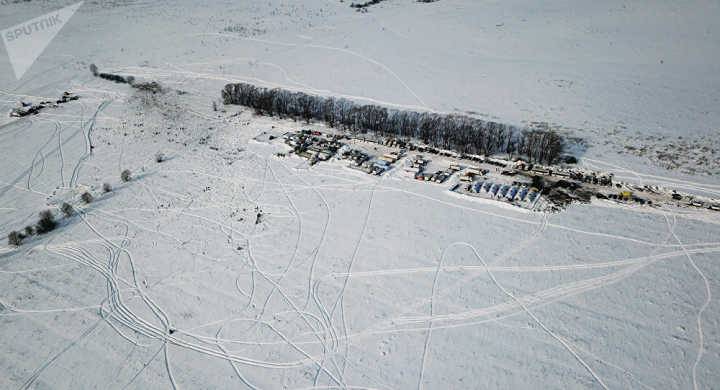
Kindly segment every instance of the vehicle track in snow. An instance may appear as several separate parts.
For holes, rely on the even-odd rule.
[[[327,308],[323,305],[317,294],[319,283],[314,283],[314,273],[319,257],[319,253],[323,246],[326,240],[328,227],[332,218],[332,213],[328,202],[324,195],[314,186],[310,186],[303,178],[284,164],[280,164],[297,179],[311,189],[322,202],[326,211],[326,217],[322,227],[319,241],[312,253],[310,268],[308,272],[308,281],[306,301],[304,305],[306,309],[311,298],[323,317],[325,326],[331,344],[329,348],[323,344],[324,350],[336,350],[339,344],[337,334],[335,329],[332,325],[332,315],[327,312]],[[319,379],[320,370],[317,369],[312,383],[317,386]],[[291,199],[285,187],[283,186],[287,200]],[[337,368],[337,363],[331,355],[332,364]],[[339,370],[341,381],[343,376],[342,371],[344,370]],[[301,218],[298,210],[297,218]],[[273,170],[273,176],[277,178]]]
[[[55,137],[54,132],[46,141],[43,145],[39,147],[36,151],[28,169],[26,172],[27,176],[26,189],[28,190],[32,190],[31,183],[33,176],[38,177],[44,172],[45,164],[45,155],[43,151],[52,141]],[[41,168],[39,172],[35,173],[35,168],[38,164],[38,160],[40,160]],[[1,197],[4,194],[0,194]]]
[[[21,386],[20,389],[27,390],[34,387],[33,386],[37,380],[46,369],[53,364],[65,353],[71,349],[83,340],[91,335],[98,327],[103,322],[103,318],[100,318],[93,324],[61,350],[46,361],[31,374]]]
[[[698,334],[698,350],[692,366],[691,375],[694,390],[698,390],[699,386],[697,376],[697,370],[705,351],[704,330],[703,332],[702,318],[705,311],[712,301],[712,295],[709,280],[696,263],[691,255],[691,252],[685,248],[682,242],[675,231],[676,221],[674,215],[672,225],[667,215],[666,218],[668,227],[673,237],[683,250],[684,254],[694,271],[699,275],[703,282],[705,298],[698,310],[696,318],[696,326]]]
[[[58,143],[57,152],[59,168],[60,184],[61,188],[65,186],[64,171],[64,157],[62,147],[62,138],[61,134],[62,130],[62,123],[58,121],[55,121],[55,126]]]
[[[89,120],[87,125],[83,123],[79,126],[84,135],[83,140],[85,144],[85,152],[78,160],[73,170],[69,183],[70,188],[76,186],[82,164],[92,155],[92,132],[94,128],[98,114],[105,110],[111,103],[108,99],[99,104],[93,115]],[[82,130],[87,126],[87,132]]]
[[[433,320],[431,319],[428,323],[428,327],[425,338],[421,359],[421,363],[417,386],[418,390],[422,390],[423,386],[426,366],[427,366],[427,361],[432,333],[432,326]],[[445,249],[441,255],[438,261],[433,281],[432,289],[430,295],[430,304],[429,313],[430,317],[433,317],[435,313],[435,294],[439,283],[439,279],[442,269],[442,264],[447,248]]]
[[[512,273],[536,273],[559,271],[569,271],[603,269],[621,267],[649,262],[653,260],[671,259],[685,256],[687,254],[707,254],[720,252],[720,247],[689,249],[685,251],[676,251],[664,252],[659,254],[619,260],[599,262],[559,265],[531,266],[497,266],[489,265],[487,268],[493,272]],[[382,269],[371,271],[361,271],[352,273],[352,278],[369,278],[383,276],[407,275],[418,273],[434,273],[437,267],[416,267],[414,268]],[[482,266],[472,265],[456,265],[452,266],[446,265],[442,267],[442,272],[457,272],[462,271],[485,272],[486,268]],[[332,273],[324,276],[320,279],[331,279],[342,278],[348,275],[347,273]]]
[[[368,226],[373,207],[373,203],[375,192],[371,190],[368,202],[367,209],[358,238],[354,246],[353,252],[347,266],[347,272],[348,276],[345,277],[340,291],[329,313],[330,319],[334,321],[334,315],[337,308],[340,307],[340,314],[342,325],[342,334],[345,342],[345,346],[343,356],[343,364],[341,372],[344,372],[346,366],[346,362],[348,358],[349,347],[349,343],[346,318],[344,312],[344,297],[347,286],[352,275],[352,269],[358,254]]]
[[[108,284],[108,300],[113,312],[107,316],[138,333],[150,338],[155,339],[211,356],[243,364],[268,368],[299,367],[313,361],[312,355],[307,354],[305,359],[297,361],[279,362],[266,361],[232,355],[228,356],[216,350],[209,341],[200,344],[187,341],[169,333],[169,320],[166,314],[155,304],[153,300],[142,291],[135,275],[135,267],[130,253],[123,247],[108,241],[109,246],[115,248],[118,255],[113,256],[109,265],[103,265],[83,250],[63,253],[66,257],[73,259],[94,269],[106,277]],[[156,325],[136,315],[127,305],[122,298],[123,289],[119,288],[119,282],[130,286],[145,303],[154,315],[161,322],[161,326]],[[117,267],[121,252],[127,259],[130,271],[131,280],[117,276]],[[96,234],[103,236],[84,216],[83,220]]]
[[[591,375],[599,385],[605,389],[609,389],[605,383],[592,368],[575,350],[568,341],[558,335],[544,324],[522,301],[518,299],[497,280],[492,272],[488,270],[488,274],[496,286],[506,295],[516,302],[523,310],[530,317],[546,332],[560,343],[568,352],[572,354],[575,358]],[[459,243],[459,244],[468,246],[472,249],[477,259],[484,265],[488,265],[483,258],[477,251],[475,247],[467,243]]]
[[[246,379],[235,362],[229,361],[229,363],[238,377],[241,382],[249,388],[253,390],[257,390],[257,387],[251,383],[248,379]],[[224,328],[224,324],[218,328],[218,329],[215,335],[217,347],[226,355],[228,355],[228,350],[224,347],[219,339],[221,333]]]

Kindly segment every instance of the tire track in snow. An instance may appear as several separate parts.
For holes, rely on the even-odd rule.
[[[41,171],[34,176],[37,177],[43,173],[45,164],[45,159],[43,151],[52,141],[56,134],[52,134],[42,146],[36,150],[36,152],[31,162],[30,166],[25,172],[27,176],[26,190],[32,190],[31,185],[31,180],[33,176],[37,163],[39,156],[42,160]],[[5,193],[3,191],[0,195],[1,196]],[[12,184],[17,184],[17,180],[16,182]]]
[[[46,369],[60,358],[65,353],[76,345],[91,334],[105,319],[101,318],[92,325],[60,351],[34,371],[32,375],[24,382],[20,389],[26,390],[31,388],[43,372]]]
[[[74,187],[77,183],[81,167],[85,160],[92,155],[92,144],[91,137],[96,121],[98,114],[102,112],[112,101],[106,100],[101,102],[90,119],[86,134],[84,131],[85,152],[85,153],[77,162],[73,170],[73,172],[69,182],[69,187]],[[80,127],[81,131],[85,125],[81,123]]]
[[[354,247],[353,253],[349,262],[347,270],[348,276],[344,278],[343,284],[337,298],[330,311],[330,318],[333,319],[335,311],[339,305],[341,311],[340,313],[343,329],[342,333],[345,340],[345,349],[342,372],[344,372],[347,359],[347,355],[349,348],[349,339],[347,339],[347,324],[344,312],[344,295],[352,273],[352,268],[359,252],[361,243],[365,235],[371,214],[375,192],[375,185],[370,193],[370,197],[368,203],[367,210],[359,236]]]
[[[255,38],[244,38],[245,40],[290,47],[301,47],[314,48],[340,52],[351,55],[371,63],[383,69],[395,78],[423,107],[428,108],[424,100],[419,97],[417,93],[402,80],[397,73],[396,73],[386,65],[378,61],[349,49],[315,44],[298,44],[274,41]]]
[[[432,331],[432,326],[433,320],[430,319],[428,323],[428,328],[426,334],[421,360],[421,364],[418,382],[417,386],[418,390],[422,390],[425,370],[427,365],[427,357],[431,339]],[[442,268],[442,263],[445,255],[445,251],[443,251],[437,265],[431,292],[430,307],[429,313],[430,312],[431,319],[434,315],[435,293],[436,292]]]
[[[257,387],[255,386],[244,377],[239,368],[235,362],[229,361],[233,369],[240,380],[249,388],[253,390],[257,390]],[[219,339],[221,333],[224,328],[224,325],[221,325],[215,335],[216,342],[217,346],[224,354],[228,355],[228,351],[223,346]]]
[[[486,271],[495,285],[506,295],[516,302],[523,310],[527,314],[546,332],[560,343],[591,375],[598,383],[602,387],[607,390],[608,388],[604,382],[597,374],[572,347],[568,342],[556,334],[543,323],[522,301],[518,299],[502,285],[498,281],[490,270]],[[481,263],[487,267],[487,264],[477,251],[475,247],[467,243],[459,243],[459,244],[469,246]]]
[[[710,285],[706,276],[697,265],[690,253],[684,246],[682,242],[675,232],[675,222],[671,225],[668,217],[666,215],[666,220],[673,237],[683,250],[688,261],[692,267],[701,278],[703,281],[705,292],[705,299],[698,311],[696,319],[696,323],[698,334],[698,351],[692,367],[692,380],[694,390],[698,390],[697,369],[703,357],[705,349],[703,326],[702,325],[702,317],[705,311],[711,302],[712,296]]]
[[[56,132],[58,141],[58,149],[57,147],[58,155],[59,172],[60,178],[60,183],[61,187],[65,187],[64,172],[64,157],[62,147],[62,139],[61,135],[62,129],[62,125],[60,121],[55,121]]]
[[[562,265],[530,266],[487,266],[492,272],[525,273],[588,270],[620,267],[644,263],[654,260],[668,259],[682,257],[687,253],[692,254],[703,254],[716,253],[720,252],[720,247],[712,247],[708,248],[688,249],[685,251],[677,251],[667,252],[655,255],[645,256],[620,260],[591,263],[586,263]],[[351,277],[359,278],[383,276],[406,275],[416,273],[430,273],[436,271],[436,267],[419,267],[415,268],[379,269],[381,270],[353,272]],[[484,272],[486,267],[473,265],[458,265],[454,266],[442,266],[442,272],[473,271]],[[323,277],[323,279],[340,278],[347,276],[347,273],[331,273]]]

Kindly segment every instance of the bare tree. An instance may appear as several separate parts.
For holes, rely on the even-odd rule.
[[[222,92],[223,102],[227,104],[239,104],[255,109],[256,114],[271,115],[307,121],[316,120],[323,121],[332,127],[336,127],[355,132],[369,132],[377,136],[406,139],[415,138],[433,147],[453,150],[460,153],[483,154],[503,153],[527,155],[532,161],[553,162],[561,155],[563,147],[562,137],[549,130],[522,130],[510,125],[459,115],[448,115],[426,112],[403,111],[374,105],[361,105],[345,99],[335,99],[278,89],[267,89],[244,83],[226,84]]]

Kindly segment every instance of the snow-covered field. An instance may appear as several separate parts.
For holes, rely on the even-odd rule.
[[[678,137],[714,148],[720,123],[719,7],[716,2],[546,2],[441,0],[432,4],[389,0],[360,14],[339,1],[268,1],[256,2],[85,2],[20,82],[15,80],[7,59],[0,60],[0,234],[36,223],[38,212],[70,201],[80,211],[51,233],[27,239],[19,249],[0,244],[0,388],[457,388],[715,388],[720,381],[719,287],[720,213],[687,209],[626,207],[604,202],[573,206],[558,214],[531,213],[451,195],[444,186],[416,182],[391,173],[380,178],[349,170],[337,161],[310,167],[298,157],[275,157],[283,146],[254,140],[258,134],[295,130],[302,124],[256,116],[239,106],[212,111],[224,83],[243,81],[420,109],[469,113],[512,123],[549,122],[588,142],[582,165],[615,171],[617,178],[719,196],[717,176],[662,169],[653,159],[623,154],[625,143],[649,137],[657,149]],[[153,97],[91,76],[87,69],[91,62],[106,70],[161,82],[171,90]],[[13,25],[73,2],[35,1],[0,5],[0,27]],[[82,99],[20,120],[5,115],[20,100],[56,99],[64,91],[76,92]],[[96,198],[85,206],[77,196],[88,189]],[[123,184],[119,172],[130,168],[134,179]],[[115,188],[104,195],[100,189],[105,181]],[[155,162],[155,153],[164,152],[168,161]]]

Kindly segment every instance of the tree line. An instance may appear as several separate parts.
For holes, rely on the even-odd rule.
[[[525,157],[531,162],[552,163],[559,158],[563,150],[563,138],[553,130],[535,129],[524,129],[501,123],[461,115],[411,111],[388,108],[376,105],[363,105],[344,98],[325,97],[277,88],[269,89],[245,83],[226,84],[222,92],[223,103],[241,105],[255,109],[257,114],[304,120],[308,123],[312,120],[322,121],[331,127],[358,133],[370,133],[382,137],[394,137],[406,140],[414,139],[434,147],[451,150],[461,153],[487,155],[503,153]]]

